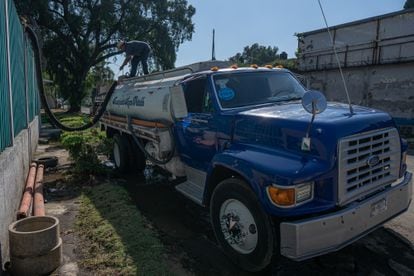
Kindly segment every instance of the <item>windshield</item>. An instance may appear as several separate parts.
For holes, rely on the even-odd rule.
[[[232,108],[267,103],[301,99],[306,90],[302,86],[289,72],[266,72],[260,71],[258,72],[254,72],[232,73],[215,75],[213,79],[218,98],[222,107],[225,108]]]

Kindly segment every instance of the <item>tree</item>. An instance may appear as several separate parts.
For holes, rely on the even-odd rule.
[[[91,68],[87,75],[85,86],[86,90],[84,102],[88,102],[91,100],[90,95],[93,99],[99,92],[101,87],[110,86],[114,79],[114,73],[111,69],[106,62],[102,62]]]
[[[404,9],[409,9],[414,8],[414,0],[406,0],[406,1],[404,5]]]
[[[278,47],[263,46],[256,43],[252,45],[244,47],[243,53],[238,53],[234,56],[229,58],[230,61],[239,64],[253,64],[264,65],[270,63],[279,58],[278,51]]]
[[[41,1],[21,0],[16,2],[19,13],[24,16],[33,18],[39,25],[43,41],[43,54],[46,60],[46,69],[60,89],[63,96],[68,99],[71,105],[71,111],[79,111],[81,99],[85,96],[85,80],[91,68],[117,54],[116,44],[119,39],[132,40],[136,39],[148,41],[153,51],[153,63],[157,69],[166,69],[173,68],[176,58],[176,52],[180,44],[191,39],[194,28],[192,17],[195,13],[195,8],[187,3],[187,0],[159,0],[155,1],[147,0],[47,0]]]

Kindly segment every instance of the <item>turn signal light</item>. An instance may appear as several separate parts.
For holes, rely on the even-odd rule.
[[[281,206],[289,206],[295,204],[295,189],[293,188],[282,188],[271,186],[268,187],[268,192],[269,196],[274,203]]]

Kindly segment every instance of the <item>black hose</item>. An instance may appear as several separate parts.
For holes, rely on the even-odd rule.
[[[139,140],[136,136],[132,127],[131,120],[129,116],[128,119],[128,129],[131,133],[131,135],[134,141],[139,148],[145,155],[150,161],[157,165],[164,165],[168,163],[174,156],[175,152],[175,147],[174,138],[172,130],[172,126],[169,126],[168,128],[171,138],[171,150],[168,155],[166,159],[162,160],[159,160],[154,157],[147,152],[144,145]]]
[[[93,117],[92,121],[82,126],[78,127],[69,127],[64,125],[56,118],[48,105],[45,94],[43,85],[42,72],[40,57],[40,50],[38,42],[37,37],[34,31],[30,26],[26,25],[24,30],[26,31],[34,49],[34,53],[36,62],[36,74],[38,86],[40,94],[41,101],[46,113],[54,126],[66,131],[80,131],[85,130],[95,125],[100,119],[104,113],[107,105],[117,85],[117,81],[114,81],[107,94],[100,108],[98,113]]]
[[[85,130],[95,125],[100,119],[105,111],[107,105],[117,85],[117,81],[114,81],[107,94],[100,108],[98,113],[93,117],[92,121],[82,126],[78,127],[69,127],[64,125],[56,118],[48,105],[44,91],[42,75],[41,73],[42,71],[40,57],[40,49],[38,43],[37,37],[34,31],[31,27],[26,25],[25,29],[31,42],[34,49],[35,49],[34,53],[36,62],[36,75],[38,82],[39,90],[42,103],[44,107],[45,111],[52,122],[54,126],[66,131],[80,131]],[[171,125],[168,129],[171,137],[171,145],[172,149],[166,159],[162,160],[159,160],[150,155],[145,149],[143,145],[135,135],[131,124],[131,120],[129,118],[128,123],[128,128],[135,142],[140,149],[146,156],[150,161],[158,165],[164,165],[170,161],[174,157],[175,151],[175,144],[173,140],[173,135]]]

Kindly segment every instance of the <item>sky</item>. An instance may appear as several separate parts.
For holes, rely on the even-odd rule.
[[[317,0],[191,0],[187,1],[196,8],[196,14],[192,17],[195,25],[195,31],[191,41],[186,42],[181,45],[177,54],[176,66],[179,66],[211,59],[212,31],[214,27],[216,33],[215,46],[216,59],[225,60],[239,52],[242,52],[244,47],[256,43],[266,46],[275,46],[279,47],[279,53],[283,51],[287,52],[289,57],[293,57],[297,47],[297,40],[294,34],[318,29],[325,27],[322,15]],[[401,10],[406,0],[321,0],[328,23],[331,26]]]

